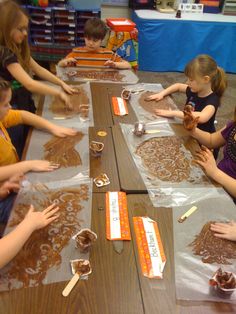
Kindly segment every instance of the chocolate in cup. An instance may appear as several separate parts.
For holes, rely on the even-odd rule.
[[[97,239],[97,235],[89,229],[85,228],[86,229],[82,229],[72,238],[76,241],[76,245],[79,249],[81,253],[87,253],[92,245],[96,240]]]
[[[71,266],[72,272],[73,274],[78,273],[82,276],[89,275],[92,271],[91,266],[89,261],[84,259],[78,259],[74,260],[71,260]]]
[[[97,157],[101,156],[102,152],[104,148],[104,143],[101,142],[91,141],[90,146],[91,155],[95,157]]]
[[[236,276],[235,274],[231,272],[223,271],[222,270],[220,267],[215,273],[210,281],[210,285],[216,290],[217,294],[221,297],[229,298],[236,289]]]

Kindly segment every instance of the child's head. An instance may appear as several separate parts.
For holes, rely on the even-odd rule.
[[[12,94],[11,90],[10,83],[6,81],[1,78],[0,79],[0,122],[5,117],[11,107],[9,103],[10,103],[11,98]]]
[[[90,50],[95,50],[99,49],[100,45],[106,34],[107,30],[106,25],[101,19],[97,18],[91,18],[86,21],[84,28],[84,33],[86,49],[87,48]]]
[[[225,73],[222,68],[218,67],[214,59],[208,55],[199,55],[194,59],[187,64],[184,71],[185,74],[189,79],[193,86],[192,91],[196,92],[200,91],[206,84],[210,84],[212,91],[216,93],[220,97],[222,96],[227,86],[227,82]]]
[[[25,70],[29,69],[30,56],[30,52],[28,42],[28,26],[29,20],[27,15],[24,11],[18,4],[11,0],[6,0],[0,3],[0,10],[1,14],[0,23],[0,45],[4,46],[10,49],[14,53],[15,53],[17,57],[19,62]]]

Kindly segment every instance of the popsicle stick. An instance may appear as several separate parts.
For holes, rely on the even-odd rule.
[[[152,134],[162,132],[159,130],[153,130],[149,129],[151,130],[145,130],[145,133],[148,134]]]
[[[80,278],[80,274],[79,273],[75,273],[75,274],[72,278],[68,283],[64,289],[62,293],[63,296],[65,297],[69,295],[71,291],[74,287],[76,283],[77,283]]]

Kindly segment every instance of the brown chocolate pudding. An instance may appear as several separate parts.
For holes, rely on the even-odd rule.
[[[153,92],[147,91],[143,93],[142,94],[139,99],[139,103],[142,108],[146,111],[150,113],[155,115],[155,110],[157,109],[172,110],[176,110],[176,107],[171,98],[168,96],[161,100],[157,102],[156,100],[147,100],[148,97],[156,93]]]
[[[88,252],[89,249],[96,240],[97,238],[95,234],[96,233],[94,233],[88,229],[83,229],[82,231],[77,234],[76,238],[75,238],[77,246],[80,250],[80,251],[84,253]]]
[[[215,278],[217,282],[220,286],[221,288],[228,289],[235,289],[236,287],[236,281],[235,277],[233,273],[229,272],[222,271],[222,270],[223,269],[219,268],[216,273],[216,277]]]
[[[74,147],[75,145],[81,141],[84,136],[83,132],[79,132],[74,136],[70,136],[63,138],[56,137],[54,136],[51,140],[44,144],[44,159],[49,161],[60,165],[60,167],[70,167],[77,166],[82,164],[82,161],[79,153]]]
[[[180,182],[189,178],[190,174],[190,165],[191,161],[186,158],[183,149],[183,142],[180,138],[173,136],[167,136],[165,137],[157,137],[151,138],[143,142],[138,146],[136,150],[136,154],[142,158],[142,162],[150,173],[156,177],[163,181],[176,182]]]
[[[90,70],[92,71],[84,70],[76,70],[76,72],[77,72],[75,76],[79,78],[85,79],[100,80],[114,81],[121,82],[124,77],[124,75],[120,74],[118,70]]]
[[[89,273],[90,273],[91,269],[91,268],[90,264],[88,260],[80,260],[76,261],[73,261],[73,267],[75,271],[76,272],[77,272],[81,275],[85,275]]]
[[[86,106],[88,112],[89,106],[89,99],[86,92],[83,88],[84,87],[76,87],[78,93],[72,95],[68,95],[69,98],[72,105],[72,109],[70,109],[66,108],[64,102],[59,98],[54,98],[52,103],[50,104],[49,109],[57,116],[61,116],[65,117],[73,115],[83,115],[84,110],[85,106]]]
[[[189,244],[192,248],[194,255],[202,256],[202,262],[212,264],[212,263],[225,264],[229,264],[227,265],[233,264],[228,260],[232,259],[236,259],[236,243],[225,239],[221,239],[214,236],[214,232],[210,228],[211,224],[216,223],[213,221],[208,221],[203,227],[199,235],[196,236],[193,242]]]

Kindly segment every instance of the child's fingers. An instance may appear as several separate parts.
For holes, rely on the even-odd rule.
[[[47,219],[53,216],[54,216],[55,213],[59,211],[59,207],[55,207],[57,208],[52,209],[48,212],[46,214],[44,213],[45,218],[47,218]]]
[[[31,213],[35,211],[34,207],[31,203],[28,213]]]
[[[52,204],[45,209],[43,210],[43,214],[47,214],[49,212],[58,205],[54,204],[56,203],[54,203]]]
[[[47,225],[59,218],[60,215],[59,214],[52,217],[48,218],[47,219]]]

